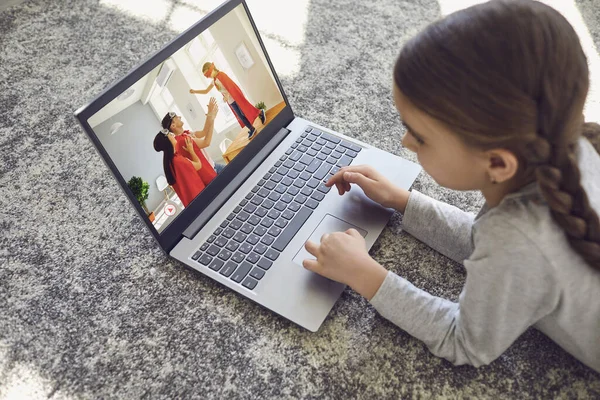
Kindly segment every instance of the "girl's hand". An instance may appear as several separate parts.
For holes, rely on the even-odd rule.
[[[192,142],[191,138],[187,137],[185,139],[185,147],[184,147],[187,152],[191,154],[195,154],[193,146],[193,142]]]
[[[195,90],[190,88],[189,92],[192,94],[195,94],[197,92]]]
[[[303,260],[303,266],[307,269],[330,279],[346,284],[369,300],[373,297],[381,285],[387,274],[385,269],[369,256],[364,238],[354,229],[350,229],[344,232],[337,232],[323,235],[319,244],[310,241],[306,242],[305,247],[308,252],[317,258],[316,260],[308,259]]]
[[[213,97],[211,97],[209,101],[208,107],[207,105],[208,111],[207,116],[212,117],[214,118],[216,115],[218,111],[218,107],[216,99]]]
[[[340,196],[351,190],[350,184],[357,184],[364,192],[367,197],[387,208],[391,207],[396,208],[399,212],[404,212],[410,192],[396,186],[372,167],[368,165],[359,165],[353,166],[343,167],[324,184],[329,187],[335,185]]]

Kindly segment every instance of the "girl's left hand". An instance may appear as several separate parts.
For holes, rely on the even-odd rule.
[[[185,140],[185,150],[189,152],[188,153],[192,154],[194,151],[192,140],[188,137],[186,137]]]
[[[308,259],[303,260],[303,266],[307,269],[330,279],[346,284],[369,300],[374,296],[387,274],[387,270],[369,256],[364,238],[354,229],[350,229],[344,232],[337,232],[323,235],[320,245],[310,241],[306,242],[305,247],[308,252],[317,258],[316,260]]]

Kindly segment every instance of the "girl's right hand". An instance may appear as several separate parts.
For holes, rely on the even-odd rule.
[[[329,187],[335,185],[340,195],[351,190],[350,184],[356,184],[362,189],[367,197],[387,208],[394,208],[403,213],[410,193],[410,192],[396,186],[372,167],[368,165],[359,165],[353,166],[343,167],[327,181],[325,185]]]

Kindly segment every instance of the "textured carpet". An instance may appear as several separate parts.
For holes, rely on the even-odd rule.
[[[485,368],[456,367],[431,355],[424,345],[379,316],[365,300],[349,290],[344,293],[317,334],[310,333],[165,257],[148,233],[72,116],[72,112],[178,33],[167,20],[185,2],[192,9],[210,8],[203,1],[163,0],[169,6],[162,20],[143,19],[111,5],[116,1],[72,0],[35,0],[0,11],[0,189],[0,398],[407,398],[411,397],[534,398],[599,398],[600,378],[536,330],[529,330],[498,359]],[[441,15],[437,0],[396,1],[310,0],[303,18],[298,12],[286,15],[295,21],[276,24],[265,33],[270,47],[290,56],[274,58],[275,66],[289,72],[281,79],[297,114],[393,153],[415,159],[400,146],[400,130],[390,94],[392,60],[408,37]],[[465,278],[463,269],[401,231],[401,217],[396,214],[371,252],[377,261],[434,294],[456,300]],[[483,203],[477,194],[444,191],[423,173],[414,186],[420,191],[473,212]],[[577,2],[598,48],[600,44],[600,0]],[[261,16],[298,7],[299,1],[255,1],[250,2],[251,10]],[[294,38],[288,32],[298,18],[303,22],[302,34]],[[143,8],[152,15],[154,0]]]

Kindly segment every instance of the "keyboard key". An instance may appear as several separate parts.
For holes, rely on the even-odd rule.
[[[223,228],[218,227],[220,228],[215,229],[215,232],[214,230],[213,235],[215,235],[217,237],[222,233],[223,229]]]
[[[321,153],[328,155],[330,155],[332,151],[331,149],[327,147],[323,147],[321,150]]]
[[[250,253],[250,250],[251,252],[253,246],[251,244],[247,243],[242,243],[238,249],[241,253],[246,254]]]
[[[327,155],[320,153],[319,152],[316,156],[316,158],[322,161],[325,161],[327,157]]]
[[[249,203],[244,207],[244,211],[245,211],[250,214],[252,214],[257,208],[258,207],[253,204]]]
[[[223,233],[222,235],[228,239],[234,236],[235,235],[235,231],[234,230],[230,228],[226,228]]]
[[[232,260],[238,263],[242,262],[244,259],[244,254],[238,251],[232,256]]]
[[[304,145],[300,144],[297,149],[302,153],[306,153],[306,152],[308,149],[308,147]]]
[[[341,141],[340,145],[356,153],[360,152],[362,148],[359,146],[350,142],[344,140],[342,141]]]
[[[207,254],[203,254],[198,260],[199,263],[203,265],[208,265],[212,261],[212,257]]]
[[[273,219],[269,218],[264,218],[263,220],[262,218],[260,225],[265,226],[263,227],[269,228],[274,223]]]
[[[243,223],[239,220],[238,219],[234,220],[230,223],[229,228],[234,229],[232,230],[237,230],[241,227]]]
[[[299,172],[302,172],[303,171],[305,167],[304,164],[298,163],[294,165],[293,169]]]
[[[336,148],[337,146],[336,144],[332,142],[327,141],[326,140],[325,147],[330,149],[332,150]]]
[[[241,232],[237,232],[233,239],[238,242],[241,243],[245,241],[247,237],[247,235]]]
[[[336,165],[338,160],[335,158],[331,156],[329,157],[324,161],[332,165]]]
[[[267,229],[265,227],[261,226],[257,226],[254,230],[254,234],[258,235],[259,236],[263,236],[267,231]]]
[[[311,149],[316,150],[314,151],[320,152],[322,148],[322,145],[320,145],[316,143],[314,143],[311,147]]]
[[[225,249],[222,249],[218,255],[219,258],[225,261],[227,261],[232,255],[233,254],[229,251]]]
[[[322,192],[318,191],[316,191],[312,194],[311,198],[318,202],[322,201],[325,196]]]
[[[285,228],[285,227],[287,224],[288,223],[286,219],[281,218],[277,220],[274,225],[280,228]]]
[[[300,175],[299,179],[306,181],[310,180],[311,176],[312,177],[310,173],[306,172],[302,172]]]
[[[244,207],[248,202],[249,201],[245,199],[241,199],[243,200],[238,204],[242,207]]]
[[[293,151],[293,149],[289,148],[291,149],[286,150],[285,154],[288,155],[290,155]]]
[[[328,187],[323,184],[322,184],[316,189],[319,191],[326,194],[327,193],[328,193],[331,188],[332,187]]]
[[[310,199],[309,198],[305,204],[308,207],[315,210],[319,203],[315,200],[311,198]],[[316,193],[318,193],[317,191]]]
[[[291,155],[289,156],[289,160],[296,162],[297,161],[302,157],[302,153],[300,151],[296,151]]]
[[[272,244],[275,239],[271,236],[270,235],[266,235],[261,239],[261,243],[262,243],[268,246]]]
[[[208,239],[207,238],[207,243],[209,243],[209,244],[213,242],[216,238],[216,236],[214,235],[210,235]]]
[[[251,244],[252,245],[254,245],[259,242],[260,238],[258,235],[254,234],[249,234],[247,238],[247,242]]]
[[[274,167],[272,167],[269,169],[269,173],[273,174],[276,170],[276,168]]]
[[[320,183],[320,181],[316,179],[312,179],[307,182],[307,186],[312,189],[316,188]]]
[[[238,249],[239,245],[238,243],[234,241],[231,241],[227,244],[226,249],[232,252],[234,252]]]
[[[310,165],[308,165],[305,171],[306,172],[310,174],[312,174],[321,166],[322,162],[322,161],[314,158]]]
[[[337,159],[339,159],[342,155],[342,153],[336,150],[332,152],[331,157],[333,157]]]
[[[221,229],[222,228],[226,228],[228,224],[228,221],[226,220],[224,221],[220,224]]]
[[[306,139],[312,142],[313,142],[319,137],[317,136],[321,133],[317,134],[311,134],[306,137]]]
[[[285,202],[279,201],[279,202],[275,204],[274,208],[279,211],[283,211],[285,210],[287,206]]]
[[[313,129],[314,128],[309,127],[308,126],[305,130],[306,133],[310,133]]]
[[[302,194],[308,197],[309,196],[313,193],[313,189],[307,186],[305,186],[301,191]]]
[[[339,167],[349,166],[352,161],[352,158],[346,155],[343,155],[339,160],[336,165]]]
[[[278,257],[280,253],[273,249],[268,249],[264,256],[269,259],[273,261],[275,261]]]
[[[260,218],[258,216],[254,215],[252,215],[248,220],[248,221],[251,225],[256,226],[259,222],[260,224]]]
[[[298,194],[300,190],[297,187],[293,186],[289,188],[288,187],[287,193],[292,197]]]
[[[252,269],[252,265],[250,263],[244,262],[235,270],[235,271],[231,278],[234,281],[238,283],[242,281],[250,271]]]
[[[276,186],[276,183],[270,180],[263,186],[269,190],[273,190]]]
[[[280,194],[286,193],[284,192],[287,190],[287,185],[283,184],[279,184],[275,189],[276,192]],[[285,177],[284,180],[287,179],[291,180],[290,181],[292,180],[287,177]]]
[[[281,233],[282,229],[276,226],[272,226],[268,231],[267,233],[272,236],[275,237],[276,237]]]
[[[215,241],[215,245],[220,247],[218,248],[220,248],[224,247],[227,243],[227,239],[224,237],[218,237]],[[210,250],[215,246],[211,246],[208,251],[210,254]]]
[[[308,199],[307,196],[306,196],[302,194],[298,194],[294,199],[294,201],[299,203],[302,204]]]
[[[241,227],[240,231],[246,234],[252,233],[253,227],[251,224],[247,223]]]
[[[288,210],[285,210],[282,214],[281,216],[286,219],[289,220],[291,220],[294,216],[295,215],[292,211]]]
[[[212,256],[214,257],[215,256],[219,253],[221,247],[222,247],[226,244],[220,244],[220,247],[214,246],[216,245],[212,245],[207,249],[207,253]],[[223,240],[222,241],[226,243],[226,239],[224,238],[218,238]],[[217,243],[216,241],[215,243]]]
[[[234,272],[237,267],[236,263],[230,261],[225,264],[225,266],[218,272],[221,274],[227,277],[228,277]]]
[[[230,221],[234,219],[235,218],[235,214],[234,213],[230,213],[227,217],[227,220]]]
[[[286,176],[289,171],[289,168],[284,167],[286,166],[282,166],[278,168],[277,173],[283,176]]]
[[[245,197],[245,199],[249,200],[253,197],[253,193],[251,192],[249,192]]]
[[[318,138],[315,142],[316,144],[317,142],[317,144],[322,146],[326,144],[327,142],[326,140],[322,138]]]
[[[300,178],[299,178],[294,181],[293,186],[298,187],[296,188],[301,188],[305,185],[305,181]]]
[[[263,207],[267,209],[271,209],[275,204],[272,200],[266,199],[262,204]]]
[[[268,199],[274,201],[274,202],[279,200],[281,196],[280,194],[276,192],[272,192],[269,196]]]
[[[285,189],[283,190],[285,191],[286,188],[292,185],[293,181],[294,178],[292,178],[288,176],[287,176],[282,179],[281,184],[277,187],[281,187]],[[292,171],[296,174],[296,178],[299,175],[297,171]],[[279,192],[282,193],[284,193],[283,192]]]
[[[265,198],[269,195],[270,191],[271,190],[268,190],[264,187],[260,189],[257,194],[262,197]]]
[[[293,149],[297,148],[298,144],[299,143],[293,143],[290,147]]]
[[[337,144],[341,142],[341,139],[333,135],[329,134],[325,132],[322,132],[321,137],[322,138],[330,142]]]
[[[286,160],[287,158],[287,154],[286,156],[285,154],[281,156],[279,160],[282,162]]]
[[[283,176],[277,173],[276,173],[270,178],[270,180],[276,183],[280,182],[283,178]]]
[[[329,171],[331,167],[332,166],[326,163],[322,163],[322,164],[318,170],[313,175],[313,177],[317,180],[321,180],[326,176]]]
[[[307,147],[308,148],[310,148],[312,146],[312,142],[306,139],[301,143],[301,144]]]
[[[283,166],[289,170],[290,169],[294,166],[295,160],[289,159],[283,163]]]
[[[192,255],[191,259],[195,261],[196,260],[201,256],[202,252],[198,251],[197,251]]]
[[[216,258],[207,266],[211,269],[215,271],[219,271],[224,264],[225,263],[221,260],[217,258]]]
[[[255,268],[252,269],[249,276],[250,276],[258,280],[259,280],[263,277],[265,273],[264,270],[255,267]]]
[[[352,150],[347,150],[349,151],[346,151],[345,155],[350,156],[348,157],[355,158],[358,154],[358,153]]]
[[[243,281],[242,285],[250,290],[253,290],[256,286],[258,282],[258,281],[250,277],[248,277]]]
[[[268,249],[266,245],[259,243],[256,246],[255,244],[254,250],[253,248],[254,252],[255,252],[262,255],[263,254],[268,250],[266,249]]]
[[[261,207],[259,207],[255,212],[254,214],[257,216],[262,218],[263,217],[267,214],[267,210],[265,208]]]
[[[287,177],[288,177],[293,180],[294,179],[295,179],[299,176],[299,172],[294,170],[290,170]],[[288,184],[287,186],[289,186]],[[283,180],[282,181],[283,183]]]
[[[267,216],[270,218],[275,220],[276,219],[280,216],[281,213],[278,211],[274,209],[270,210]]]
[[[305,154],[306,155],[303,155],[299,161],[304,164],[307,165],[308,165],[313,161],[313,157],[309,156]]]
[[[313,212],[310,208],[302,207],[299,211],[297,215],[293,218],[287,227],[279,236],[272,246],[276,250],[280,252],[284,250],[285,248],[300,229]]]
[[[296,212],[300,209],[301,205],[300,204],[296,202],[293,202],[288,205],[288,209],[292,210],[292,211]]]
[[[265,179],[263,180],[268,181],[270,178],[271,177],[271,173],[267,172],[263,177],[262,179]]]
[[[246,262],[247,261],[251,263],[254,264],[259,260],[260,256],[256,253],[252,252],[253,253],[248,254],[246,258]]]
[[[257,195],[251,199],[251,203],[257,206],[261,204],[263,202],[263,198]]]
[[[265,270],[269,270],[272,265],[272,261],[269,260],[264,257],[262,257],[258,262],[258,266]]]
[[[258,183],[257,182],[257,186],[262,186],[267,182],[263,179],[260,179]]]

